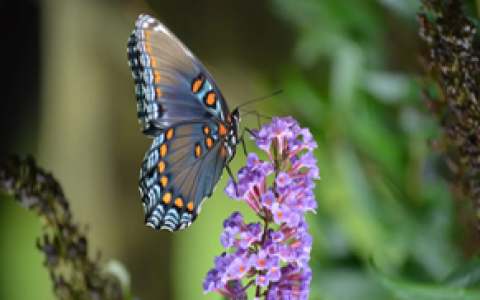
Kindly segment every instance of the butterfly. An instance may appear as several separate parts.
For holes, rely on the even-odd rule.
[[[212,195],[225,167],[233,178],[228,165],[235,155],[236,147],[243,138],[238,136],[239,131],[240,113],[237,108],[230,112],[226,101],[213,78],[199,60],[161,23],[153,17],[143,14],[138,17],[135,28],[129,38],[127,50],[129,63],[135,84],[138,120],[143,126],[142,133],[154,139],[143,160],[140,173],[139,188],[145,213],[145,224],[156,229],[166,229],[174,232],[190,226],[200,212],[203,201]]]

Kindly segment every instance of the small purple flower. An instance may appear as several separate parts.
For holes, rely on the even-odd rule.
[[[265,176],[267,176],[273,173],[274,171],[274,169],[272,165],[268,162],[261,162],[260,164],[259,171]]]
[[[231,179],[230,178],[225,189],[224,190],[225,193],[231,198],[237,199],[241,199],[239,195],[237,195],[237,191],[233,180]]]
[[[276,198],[274,192],[270,190],[268,191],[262,195],[262,201],[261,199],[262,206],[271,210],[273,204]]]
[[[300,222],[301,221],[303,216],[301,213],[301,211],[294,211],[289,214],[289,217],[287,221],[286,222],[289,227],[297,227]]]
[[[274,138],[280,138],[286,135],[290,135],[290,132],[286,129],[288,129],[288,125],[286,121],[279,118],[273,118],[274,122],[271,124],[269,137]]]
[[[224,226],[223,227],[225,232],[233,235],[237,234],[240,230],[240,228],[239,224],[230,219],[226,219],[224,222]]]
[[[256,284],[259,286],[263,287],[267,287],[269,283],[268,277],[262,275],[258,275],[256,279]]]
[[[246,249],[250,247],[255,240],[255,237],[252,232],[248,231],[245,231],[240,234],[240,241],[239,245],[242,249]]]
[[[271,281],[276,282],[280,280],[281,276],[281,269],[278,267],[271,267],[267,273],[267,277],[268,275],[269,281]]]
[[[247,167],[251,169],[255,169],[260,163],[258,155],[254,153],[249,153],[247,159]]]
[[[272,263],[272,262],[269,258],[269,256],[267,252],[263,250],[260,250],[258,253],[254,254],[253,253],[250,257],[252,265],[258,270],[263,270],[269,268]]]
[[[226,249],[228,249],[232,247],[234,245],[235,241],[235,235],[233,235],[227,232],[223,232],[225,233],[222,233],[220,238],[222,246]]]
[[[288,173],[281,171],[283,172],[280,172],[275,180],[275,181],[278,186],[278,187],[282,188],[291,184],[292,180],[289,175]]]
[[[301,165],[301,166],[309,168],[312,167],[316,167],[316,163],[317,161],[312,152],[306,152],[308,153],[304,153],[296,163]]]
[[[282,299],[278,297],[279,292],[279,287],[277,286],[273,286],[268,292],[267,296],[267,300],[275,300]]]
[[[317,161],[312,151],[317,145],[308,129],[300,127],[297,121],[290,117],[282,118],[274,117],[271,124],[264,125],[259,131],[252,131],[257,147],[266,152],[270,160],[262,161],[257,154],[252,153],[247,156],[247,164],[237,173],[238,183],[230,179],[224,191],[231,198],[244,201],[264,222],[246,224],[241,214],[236,212],[223,222],[224,231],[220,238],[222,246],[227,249],[234,249],[232,253],[225,253],[215,258],[214,267],[208,272],[203,284],[204,292],[216,292],[230,299],[246,299],[246,290],[252,286],[256,286],[256,294],[254,299],[307,299],[310,289],[311,271],[308,265],[312,246],[312,239],[308,232],[308,225],[303,214],[309,211],[315,212],[317,205],[313,191],[315,184],[312,180],[319,179]],[[273,178],[273,187],[268,187]],[[241,281],[245,279],[246,287]]]
[[[272,256],[276,256],[278,253],[278,244],[272,240],[269,240],[269,245],[265,247],[265,250],[268,255]]]
[[[279,257],[285,262],[289,262],[293,261],[293,250],[288,246],[290,245],[283,244],[281,245],[280,246],[279,253]]]
[[[270,149],[272,141],[269,136],[268,128],[264,126],[260,131],[258,131],[256,140],[256,144],[258,148],[264,151],[268,151]]]
[[[252,233],[255,239],[259,242],[262,237],[262,223],[260,222],[256,222],[258,223],[251,223],[247,225],[247,227]]]
[[[275,232],[274,232],[272,237],[274,242],[279,243],[283,241],[284,237],[283,233],[279,230]]]
[[[277,202],[273,204],[272,208],[272,212],[274,221],[278,224],[286,223],[289,219],[292,212],[287,206],[279,204],[278,202]]]
[[[238,257],[230,264],[230,265],[227,270],[230,276],[235,278],[239,278],[243,277],[250,268],[251,265],[249,260],[244,260]]]
[[[316,148],[317,148],[317,144],[313,139],[313,137],[309,130],[306,128],[305,128],[301,130],[301,133],[303,137],[303,147],[312,150]]]
[[[238,224],[239,223],[243,221],[243,215],[239,212],[237,211],[233,213],[232,214],[229,219]]]
[[[313,166],[309,167],[307,172],[306,175],[307,176],[314,179],[320,179],[319,172],[319,168],[316,166]]]
[[[220,278],[217,274],[218,274],[218,270],[212,269],[207,273],[207,276],[203,284],[204,294],[207,293],[212,292],[219,288],[223,286],[223,285]]]

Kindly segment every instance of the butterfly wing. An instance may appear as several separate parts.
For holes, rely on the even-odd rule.
[[[212,77],[201,63],[164,25],[154,18],[147,15],[140,15],[136,23],[136,27],[128,40],[128,58],[135,82],[137,102],[137,111],[140,123],[144,124],[143,133],[150,136],[156,136],[161,132],[179,122],[212,119],[225,123],[230,121],[230,116],[226,101],[214,81]]]
[[[226,149],[221,137],[221,129],[213,123],[203,122],[190,122],[177,124],[155,138],[143,161],[139,185],[146,216],[145,220],[146,224],[156,229],[166,229],[173,231],[188,227],[196,219],[205,198],[210,196],[219,180],[226,162]]]

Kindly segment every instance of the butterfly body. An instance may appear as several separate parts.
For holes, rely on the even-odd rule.
[[[136,88],[137,110],[139,121],[143,126],[142,132],[154,140],[143,161],[140,174],[139,187],[145,211],[145,223],[153,228],[174,231],[188,227],[197,217],[200,211],[202,202],[211,195],[221,176],[223,170],[235,155],[238,138],[240,115],[237,109],[230,113],[226,101],[212,77],[196,57],[162,24],[154,18],[146,15],[140,15],[135,28],[128,41],[128,57]]]

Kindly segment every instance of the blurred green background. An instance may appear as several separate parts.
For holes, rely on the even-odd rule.
[[[319,145],[316,154],[323,179],[317,183],[316,194],[319,207],[316,215],[308,215],[314,243],[311,261],[313,276],[310,299],[355,300],[395,299],[368,272],[368,261],[372,256],[379,267],[397,276],[420,282],[436,281],[445,277],[458,265],[472,254],[477,246],[467,203],[455,201],[444,178],[444,162],[428,148],[427,141],[437,135],[435,121],[428,116],[420,98],[418,55],[425,47],[418,37],[416,15],[420,6],[417,0],[383,0],[341,1],[335,0],[155,1],[43,0],[0,3],[4,38],[1,45],[8,53],[4,84],[9,92],[2,101],[2,133],[7,141],[2,148],[2,158],[9,152],[34,154],[39,164],[58,178],[69,198],[76,222],[89,226],[90,254],[94,256],[101,250],[104,263],[111,259],[120,260],[130,272],[133,292],[142,299],[221,299],[216,293],[202,296],[202,282],[206,273],[213,265],[213,257],[223,252],[219,240],[223,220],[235,210],[243,211],[252,222],[256,217],[247,211],[244,204],[227,198],[222,192],[227,180],[226,174],[193,226],[176,234],[155,231],[143,225],[144,215],[137,187],[139,167],[151,140],[142,136],[136,117],[134,86],[127,60],[126,43],[139,13],[149,13],[161,20],[201,59],[216,79],[231,107],[282,88],[285,93],[250,107],[268,116],[294,116],[303,127],[310,128]],[[9,199],[0,203],[0,299],[54,299],[47,271],[42,268],[43,258],[34,245],[41,231],[37,218]],[[231,166],[234,171],[246,163],[243,151],[239,151]],[[256,124],[255,117],[246,117],[242,125]],[[470,0],[469,10],[475,12]]]

